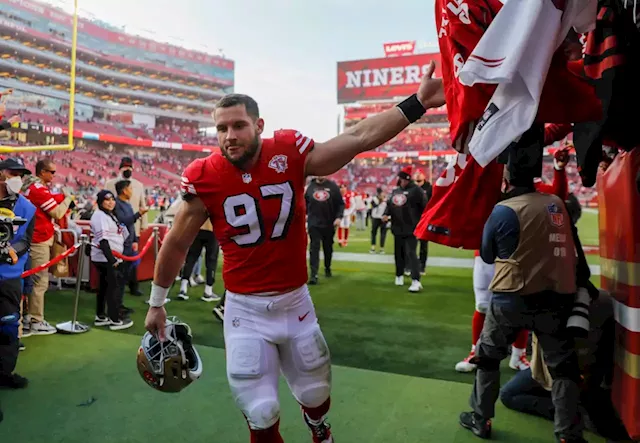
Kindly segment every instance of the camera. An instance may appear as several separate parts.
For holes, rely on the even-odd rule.
[[[21,217],[10,216],[4,215],[0,215],[0,262],[6,261],[6,260],[10,255],[9,251],[10,247],[10,243],[14,236],[19,226],[23,225],[28,221]]]

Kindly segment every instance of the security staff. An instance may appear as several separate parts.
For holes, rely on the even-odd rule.
[[[503,200],[495,207],[484,228],[480,257],[487,263],[495,263],[495,274],[489,289],[493,294],[473,363],[478,366],[470,403],[473,411],[460,414],[460,424],[482,438],[490,438],[491,424],[500,388],[500,362],[508,356],[509,347],[522,329],[532,330],[540,341],[550,373],[553,378],[552,398],[555,409],[555,435],[559,442],[583,442],[581,420],[578,410],[580,373],[572,337],[567,327],[567,322],[572,310],[577,289],[576,278],[577,263],[576,250],[569,217],[563,201],[557,196],[535,192],[534,181],[538,169],[520,158],[520,167],[515,152],[505,170],[503,182]]]
[[[325,272],[325,277],[332,277],[331,266],[333,247],[333,242],[335,231],[344,215],[345,204],[339,189],[336,183],[323,177],[312,179],[305,192],[308,231],[310,238],[310,277],[309,284],[318,284],[319,255],[321,243],[324,254]]]
[[[400,286],[404,285],[404,276],[405,262],[408,256],[408,263],[411,273],[412,283],[409,288],[409,292],[417,292],[423,288],[420,282],[420,271],[418,258],[416,254],[417,240],[413,233],[420,219],[426,204],[426,194],[413,181],[411,177],[412,166],[407,166],[398,173],[398,186],[389,197],[383,220],[384,224],[391,218],[391,230],[394,236],[394,250],[396,269],[396,276],[395,285]]]
[[[33,233],[36,207],[19,193],[22,186],[22,175],[31,173],[24,165],[23,160],[10,158],[0,162],[0,209],[13,212],[16,217],[21,217],[27,221],[16,230],[7,253],[0,254],[0,387],[16,389],[27,387],[28,380],[14,373],[19,351],[19,340],[18,335],[20,320],[20,303],[22,292],[22,282],[21,277],[27,261]],[[2,413],[0,409],[0,421],[2,421]]]

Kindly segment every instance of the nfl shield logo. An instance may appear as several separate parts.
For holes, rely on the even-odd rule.
[[[547,208],[548,212],[550,216],[550,220],[552,225],[558,227],[562,227],[564,224],[564,215],[561,209],[555,204],[550,204]]]

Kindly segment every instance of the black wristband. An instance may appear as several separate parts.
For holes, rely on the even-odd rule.
[[[397,106],[409,121],[411,124],[418,120],[426,113],[426,109],[424,107],[417,98],[417,94],[414,94],[409,97],[397,105]]]

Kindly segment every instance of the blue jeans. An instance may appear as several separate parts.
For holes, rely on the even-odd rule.
[[[503,386],[500,391],[500,398],[505,407],[517,411],[542,417],[554,421],[554,411],[555,411],[551,396],[551,392],[546,390],[536,381],[532,377],[532,373],[530,368],[517,372],[516,375]]]

